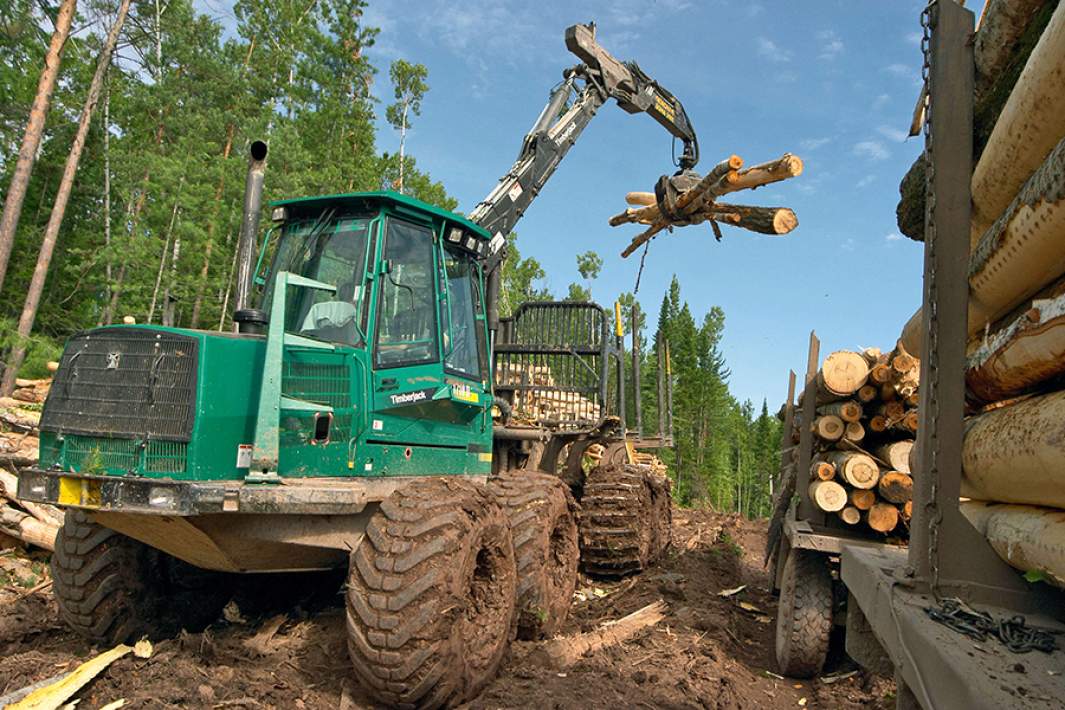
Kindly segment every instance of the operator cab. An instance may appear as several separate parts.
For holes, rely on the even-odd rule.
[[[373,192],[289,200],[273,203],[273,215],[280,233],[268,277],[256,279],[264,287],[260,309],[270,317],[268,338],[278,339],[282,346],[281,468],[285,470],[285,416],[302,408],[315,419],[298,428],[304,441],[328,415],[334,435],[329,437],[347,468],[377,474],[383,459],[394,474],[421,474],[413,463],[420,448],[455,449],[457,472],[473,472],[467,464],[469,455],[490,452],[490,416],[486,413],[491,395],[483,265],[488,252],[489,233],[462,217],[395,192]],[[315,392],[314,367],[341,365],[349,382],[331,386],[345,391],[344,398]],[[313,411],[314,404],[329,404],[329,410]],[[393,459],[398,444],[405,457]]]

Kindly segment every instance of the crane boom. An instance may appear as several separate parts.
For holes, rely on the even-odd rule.
[[[622,63],[596,42],[594,24],[578,24],[567,29],[565,35],[566,46],[583,62],[564,71],[564,79],[551,93],[544,109],[523,141],[521,150],[515,162],[485,199],[470,213],[470,219],[493,234],[492,253],[500,258],[505,239],[601,106],[613,97],[620,107],[630,113],[646,112],[683,143],[683,151],[677,163],[682,170],[689,170],[697,164],[699,155],[697,138],[682,104],[678,99],[652,79],[634,62]]]

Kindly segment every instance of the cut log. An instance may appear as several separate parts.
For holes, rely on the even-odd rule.
[[[882,533],[887,533],[893,530],[897,526],[899,518],[899,511],[895,506],[887,503],[877,502],[870,509],[867,514],[867,522],[870,528]]]
[[[1009,406],[992,410],[968,420],[963,447],[963,475],[961,483],[961,496],[974,499],[1065,508],[1065,449],[1061,446],[1065,438],[1065,390],[1024,400]]]
[[[974,337],[1065,272],[1065,239],[1060,238],[1065,231],[1065,139],[1062,139],[1024,186],[1005,212],[982,236],[971,254],[969,271],[970,297],[968,313],[968,335]],[[923,338],[921,313],[919,309],[906,324],[900,340],[910,352],[919,352]],[[1064,4],[1058,10],[1059,15],[1065,9]]]
[[[886,471],[881,476],[878,485],[878,491],[883,499],[892,503],[901,504],[912,499],[912,490],[913,484],[912,479],[908,474],[897,471]]]
[[[872,402],[877,398],[879,393],[877,387],[868,384],[862,386],[857,393],[858,400],[862,403],[865,404]]]
[[[881,359],[883,355],[882,351],[878,348],[864,348],[861,352],[862,355],[866,360],[870,367],[876,365]]]
[[[907,500],[900,508],[900,515],[904,521],[909,521],[912,517],[912,500]]]
[[[905,415],[905,406],[901,401],[896,400],[887,402],[879,406],[876,412],[887,418],[891,422],[897,422],[902,420]]]
[[[748,230],[767,235],[782,235],[790,233],[797,227],[798,221],[794,211],[788,208],[778,207],[760,207],[715,203],[714,210],[722,213],[735,215],[739,218],[733,221],[734,225]]]
[[[799,157],[791,154],[786,154],[779,159],[751,167],[740,171],[738,177],[724,194],[746,189],[752,189],[801,175],[803,171],[803,162]]]
[[[817,408],[818,415],[835,415],[845,422],[858,422],[861,418],[863,411],[859,403],[853,401],[847,400],[845,401],[830,403]]]
[[[911,433],[916,433],[918,428],[919,418],[918,412],[915,410],[911,410],[906,412],[902,420],[902,425],[905,430]]]
[[[836,512],[841,510],[846,506],[848,499],[846,488],[834,481],[817,480],[811,483],[808,490],[810,500],[821,510],[827,512]]]
[[[843,438],[847,441],[858,443],[864,439],[866,432],[864,426],[859,422],[847,422],[845,426],[844,434]]]
[[[827,441],[837,441],[843,437],[845,431],[844,424],[840,418],[834,415],[820,416],[814,421],[813,430],[816,436]]]
[[[585,656],[603,648],[619,644],[630,638],[643,629],[658,623],[664,618],[666,607],[663,601],[659,600],[613,622],[606,624],[594,631],[579,634],[569,637],[561,637],[545,642],[530,655],[530,661],[557,670],[562,670],[572,665]]]
[[[834,464],[825,461],[819,461],[815,460],[811,464],[810,476],[811,480],[831,480],[835,477],[836,471]]]
[[[648,206],[656,204],[656,195],[652,192],[646,192],[634,191],[626,194],[626,202],[631,205],[636,206]]]
[[[55,548],[55,539],[59,529],[59,525],[45,523],[26,513],[5,505],[0,505],[0,531],[25,542],[53,552]]]
[[[1065,294],[1055,298],[1034,301],[1028,310],[1004,329],[992,336],[969,357],[966,376],[967,396],[972,404],[979,405],[1011,398],[1030,392],[1046,381],[1065,374]]]
[[[885,431],[888,427],[888,419],[882,415],[876,415],[871,417],[868,423],[870,431],[878,433]]]
[[[869,375],[869,367],[861,354],[849,351],[837,351],[826,357],[817,375],[817,399],[819,404],[824,404],[851,396],[859,390],[866,382]]]
[[[910,453],[915,442],[908,440],[903,440],[884,445],[876,449],[874,454],[892,469],[898,471],[908,474],[911,472],[909,461]]]
[[[919,366],[919,361],[905,350],[904,344],[899,343],[896,350],[893,354],[891,360],[891,366],[894,371],[900,375],[906,375],[910,373]]]
[[[875,491],[868,489],[852,489],[849,493],[849,499],[850,505],[862,511],[869,510],[876,503],[877,499]]]
[[[873,458],[863,453],[846,451],[833,451],[826,454],[824,458],[835,465],[839,476],[853,487],[861,489],[871,489],[876,486],[879,478],[879,468]]]
[[[889,365],[878,363],[871,368],[869,374],[869,380],[881,386],[889,383],[893,380],[894,375]]]
[[[1016,50],[1016,45],[1026,29],[1033,16],[1046,0],[987,0],[974,42],[974,61],[976,66],[975,93],[978,101],[989,91],[1000,74],[1005,70]]]
[[[846,506],[838,512],[838,517],[845,523],[849,525],[857,525],[861,519],[861,512],[858,508],[851,506]]]
[[[961,511],[977,530],[986,536],[990,544],[1005,562],[1022,571],[1043,573],[1045,579],[1056,586],[1065,588],[1065,511],[1036,506],[993,504],[975,501],[961,501],[960,506]]]
[[[996,123],[987,144],[973,173],[972,184],[973,205],[971,231],[971,240],[974,245],[1006,209],[1020,189],[1065,134],[1065,92],[1062,87],[1065,76],[1065,5],[1059,5],[1031,54]]]
[[[881,400],[887,402],[897,399],[898,394],[893,383],[888,382],[881,385],[878,393]]]

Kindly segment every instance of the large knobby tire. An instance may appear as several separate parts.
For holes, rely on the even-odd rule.
[[[578,532],[576,520],[577,506],[566,484],[556,476],[523,471],[506,473],[493,480],[490,487],[500,502],[507,509],[511,524],[517,571],[517,593],[518,637],[529,640],[551,637],[559,631],[567,618],[576,584],[579,559]]]
[[[230,577],[191,566],[162,552],[91,521],[85,511],[68,510],[56,540],[56,548],[51,561],[54,590],[62,617],[73,630],[93,642],[109,645],[136,640],[145,636],[157,638],[173,634],[182,628],[199,631],[216,619],[229,597]]]
[[[783,675],[796,678],[811,678],[820,672],[827,657],[832,626],[833,596],[831,573],[825,556],[808,550],[791,549],[782,569],[777,617],[775,652],[780,670]]]
[[[650,470],[647,466],[625,464],[598,466],[588,474],[581,501],[580,538],[582,566],[588,574],[604,577],[619,577],[642,571],[658,559],[671,542],[671,503],[669,479]]]
[[[348,646],[356,677],[365,690],[379,703],[397,707],[438,707],[455,705],[474,697],[494,675],[514,634],[516,575],[513,545],[507,513],[486,487],[459,479],[433,478],[414,482],[393,493],[370,519],[365,536],[352,555],[346,595]]]

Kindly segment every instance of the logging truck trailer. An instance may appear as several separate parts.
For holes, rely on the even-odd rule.
[[[811,473],[817,466],[814,453],[817,412],[820,341],[813,331],[810,336],[804,389],[797,405],[795,401],[797,377],[793,371],[789,373],[788,393],[783,410],[783,425],[781,441],[781,466],[777,481],[773,512],[770,521],[765,558],[770,567],[772,591],[779,596],[775,632],[775,653],[779,668],[785,676],[810,679],[820,673],[829,654],[833,628],[847,624],[847,592],[839,577],[839,560],[844,546],[849,544],[867,547],[898,547],[899,540],[890,540],[872,530],[856,526],[855,521],[845,522],[839,514],[827,513],[824,508],[841,510],[847,502],[845,488],[835,486],[845,499],[830,506],[820,505],[814,497],[819,480]],[[793,437],[793,431],[799,432],[797,443]]]
[[[356,679],[377,703],[435,707],[466,701],[491,679],[515,633],[531,639],[556,633],[568,614],[582,548],[587,572],[617,577],[644,569],[670,544],[670,485],[661,469],[633,462],[633,445],[669,445],[667,430],[648,440],[626,429],[620,314],[612,339],[609,314],[592,303],[526,303],[509,319],[499,318],[499,281],[506,237],[600,105],[612,97],[629,112],[646,111],[685,142],[681,170],[695,166],[698,145],[680,103],[632,64],[619,63],[595,42],[593,26],[569,28],[566,43],[583,61],[568,71],[524,142],[518,160],[468,218],[388,190],[293,199],[270,204],[276,239],[263,238],[255,261],[267,147],[252,142],[237,263],[235,333],[135,325],[98,327],[69,339],[42,414],[39,464],[20,473],[18,497],[67,509],[51,563],[61,614],[70,626],[94,642],[110,644],[210,624],[228,600],[231,574],[344,569],[348,646]],[[595,443],[599,465],[587,465]],[[660,422],[669,408],[660,396]]]
[[[972,220],[973,82],[973,13],[954,0],[935,0],[922,12],[926,74],[924,117],[928,204],[924,232],[924,282],[920,329],[924,335],[920,361],[919,424],[913,462],[912,514],[909,545],[902,547],[832,536],[832,550],[812,551],[825,540],[821,530],[804,518],[801,503],[796,514],[784,518],[776,568],[782,610],[789,609],[790,625],[778,626],[777,650],[798,650],[799,657],[812,660],[830,616],[829,605],[846,603],[845,644],[847,654],[864,668],[895,676],[897,708],[908,710],[1065,707],[1061,641],[1065,619],[1062,592],[1045,584],[1029,582],[1004,561],[985,536],[964,517],[960,509],[969,299],[969,249]],[[823,563],[825,553],[838,565],[830,574]],[[806,470],[797,465],[793,475],[805,476]],[[797,455],[810,451],[800,443]]]

